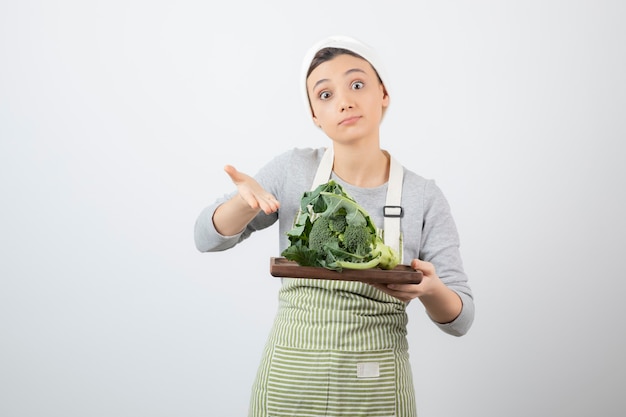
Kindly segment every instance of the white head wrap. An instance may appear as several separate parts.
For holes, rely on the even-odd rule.
[[[301,81],[304,103],[309,115],[312,116],[310,104],[306,82],[308,69],[316,53],[322,49],[329,47],[334,48],[342,48],[353,52],[359,55],[369,62],[376,71],[383,84],[388,94],[389,92],[387,81],[388,80],[386,72],[381,59],[372,47],[354,38],[346,36],[331,36],[316,43],[309,49],[304,58],[301,71]]]

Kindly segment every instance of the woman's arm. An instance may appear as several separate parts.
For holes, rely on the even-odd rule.
[[[423,279],[421,283],[413,288],[415,297],[419,298],[431,319],[438,323],[443,324],[449,323],[455,320],[459,315],[463,307],[461,299],[457,293],[446,286],[439,278],[432,263],[414,259],[411,263],[412,268],[419,270],[423,273]]]
[[[229,195],[217,200],[212,204],[204,208],[197,217],[194,228],[194,237],[196,248],[201,252],[212,252],[226,250],[234,246],[251,235],[255,231],[269,226],[277,220],[278,201],[260,185],[260,181],[238,171],[233,166],[226,166],[225,170],[237,186],[237,190]],[[270,215],[263,215],[262,211]]]
[[[213,223],[217,232],[225,236],[231,236],[240,233],[255,216],[261,211],[270,214],[275,212],[279,209],[280,205],[276,198],[260,186],[257,181],[250,176],[236,170],[233,166],[228,165],[224,168],[226,172],[237,187],[238,191],[233,197],[219,206],[216,210],[213,216]]]
[[[411,266],[424,274],[421,284],[391,285],[379,289],[405,302],[418,298],[423,305],[429,317],[440,329],[449,334],[457,336],[464,335],[470,329],[474,316],[474,302],[467,276],[464,271],[459,248],[460,244],[458,233],[447,202],[441,191],[434,182],[428,181],[422,192],[411,194],[412,188],[403,197],[403,202],[406,196],[407,203],[419,207],[421,198],[423,202],[424,212],[421,223],[412,227],[421,227],[419,251],[410,250]]]

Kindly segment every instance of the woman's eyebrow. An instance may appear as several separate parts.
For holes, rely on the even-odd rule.
[[[354,68],[346,71],[344,75],[348,75],[355,72],[359,72],[364,74],[367,73],[363,70],[359,68]]]
[[[312,90],[315,90],[319,84],[321,84],[327,81],[330,81],[327,79],[321,79],[319,80],[312,86]]]
[[[359,68],[353,68],[348,70],[343,74],[346,76],[352,73],[356,73],[355,72],[366,74],[367,73],[363,70]],[[320,84],[329,80],[325,78],[326,79],[321,79],[316,82],[312,87],[313,90]]]

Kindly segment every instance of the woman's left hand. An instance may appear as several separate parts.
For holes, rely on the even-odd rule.
[[[422,281],[418,284],[376,284],[375,287],[388,294],[406,303],[415,298],[419,298],[431,318],[438,323],[447,323],[451,322],[460,314],[463,307],[461,299],[457,293],[446,286],[440,279],[436,273],[434,265],[429,262],[413,259],[411,266],[413,269],[421,271],[423,275]]]
[[[429,262],[413,259],[410,266],[417,271],[421,271],[423,276],[422,281],[418,284],[372,284],[373,286],[386,293],[407,303],[414,299],[429,293],[435,291],[437,286],[445,285],[440,280],[436,273],[434,265]]]

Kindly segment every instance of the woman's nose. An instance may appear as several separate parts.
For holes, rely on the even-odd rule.
[[[340,100],[338,101],[340,106],[340,110],[343,111],[350,109],[354,107],[354,103],[350,95],[348,94],[345,94],[341,95]]]

